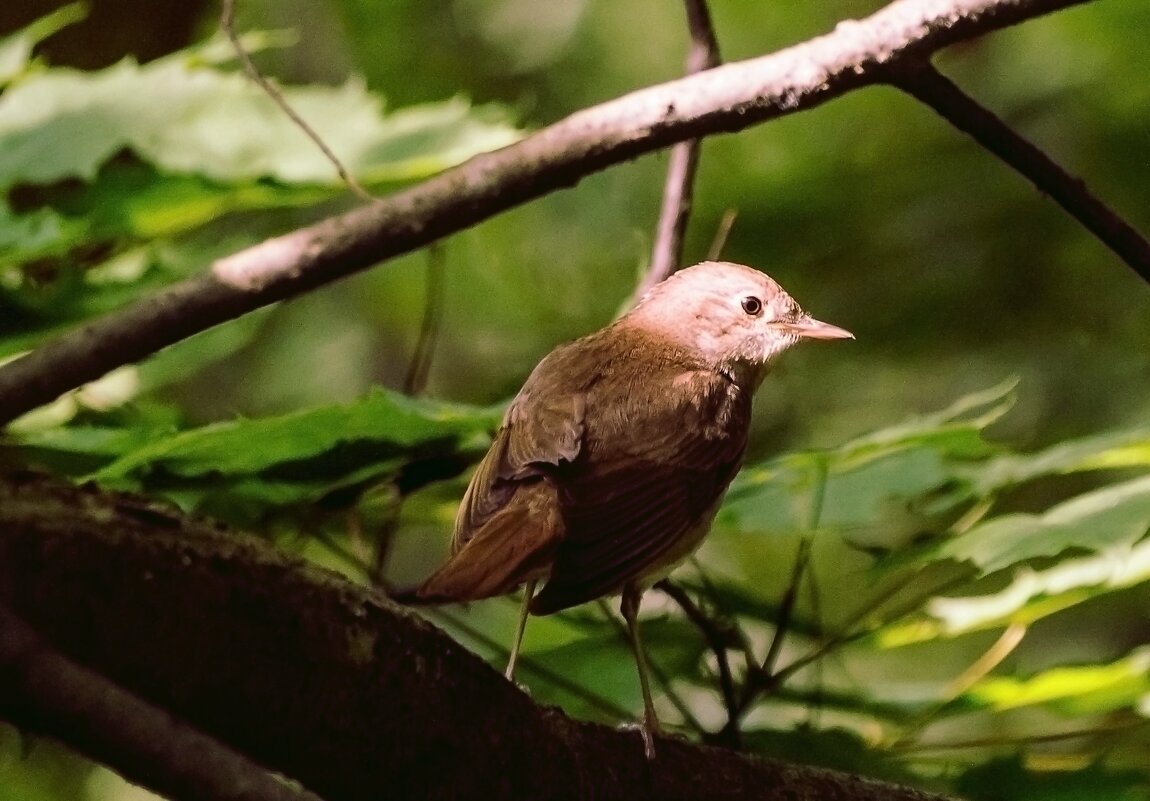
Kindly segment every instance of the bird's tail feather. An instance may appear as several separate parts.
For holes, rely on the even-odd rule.
[[[392,599],[405,604],[423,605],[471,601],[508,594],[528,581],[543,578],[549,573],[557,540],[552,520],[541,520],[524,507],[507,507],[499,516],[488,523],[437,571],[418,587],[392,592]]]

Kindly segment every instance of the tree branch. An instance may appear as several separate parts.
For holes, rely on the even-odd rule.
[[[671,150],[659,220],[650,264],[635,294],[637,298],[682,266],[683,242],[691,211],[694,185],[701,144],[700,138],[677,143]],[[687,75],[693,74],[719,66],[720,54],[709,12],[705,0],[686,0],[685,4],[691,43],[687,61]]]
[[[1029,180],[1042,192],[1048,195],[1136,272],[1145,282],[1150,283],[1150,243],[1089,190],[1081,179],[1072,176],[1035,145],[1017,133],[991,111],[982,106],[934,68],[928,61],[903,65],[892,71],[892,84],[929,107]]]
[[[185,801],[321,801],[317,795],[293,787],[212,738],[202,734],[55,651],[10,610],[0,607],[0,717],[31,733],[54,737],[115,768],[132,780],[170,798]]]
[[[937,801],[938,796],[819,769],[788,765],[670,739],[660,740],[658,760],[648,764],[637,733],[574,721],[554,710],[539,707],[501,675],[417,616],[335,575],[285,558],[267,545],[147,500],[25,476],[0,478],[0,598],[65,655],[272,769],[280,770],[332,801],[370,801],[385,797],[412,799],[637,799],[680,798],[853,801]],[[100,735],[135,724],[134,713],[102,725]],[[142,778],[114,754],[103,755],[113,767],[136,781]],[[68,701],[49,693],[49,700],[66,708]]]
[[[574,114],[512,146],[484,155],[381,201],[267,241],[217,261],[205,275],[175,285],[128,308],[81,327],[0,368],[0,424],[52,400],[64,392],[212,326],[415,249],[551,191],[577,183],[584,176],[673,143],[717,132],[729,132],[817,105],[853,89],[885,80],[889,66],[908,59],[922,60],[940,48],[1087,0],[897,0],[865,20],[840,23],[833,32],[767,56],[721,66],[666,84],[647,88]]]

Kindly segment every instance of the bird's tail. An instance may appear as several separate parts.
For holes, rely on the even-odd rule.
[[[438,570],[419,586],[390,593],[390,597],[397,602],[414,605],[428,605],[479,600],[511,593],[526,582],[545,578],[549,573],[558,539],[555,535],[556,519],[531,517],[526,509],[513,506],[505,509],[488,523]]]

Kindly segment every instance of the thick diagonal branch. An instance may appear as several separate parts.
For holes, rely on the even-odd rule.
[[[885,79],[887,66],[905,59],[923,59],[941,47],[1088,0],[897,0],[865,20],[840,23],[833,32],[767,56],[725,65],[665,84],[648,88],[576,113],[512,146],[483,155],[387,199],[270,240],[215,262],[207,274],[184,282],[61,337],[0,368],[0,425],[53,399],[64,392],[208,328],[415,249],[554,190],[572,185],[587,175],[653,150],[706,134],[733,131],[817,105],[853,89]]]
[[[0,604],[0,718],[14,723],[26,732],[58,738],[98,760],[111,765],[128,778],[176,801],[321,801],[318,796],[292,786],[211,737],[206,736],[57,652],[21,619]]]
[[[329,801],[375,801],[379,799],[634,799],[695,798],[772,801],[807,797],[834,801],[940,801],[938,796],[824,770],[759,759],[670,739],[659,740],[659,759],[648,764],[636,733],[576,721],[538,705],[497,672],[441,632],[376,593],[278,555],[270,546],[147,500],[25,477],[0,477],[0,599],[65,656],[233,748],[321,793]],[[102,723],[101,736],[118,736],[117,728],[137,726],[136,712],[125,706],[122,717]],[[132,777],[132,766],[109,751],[100,757]],[[68,708],[67,688],[43,704]]]

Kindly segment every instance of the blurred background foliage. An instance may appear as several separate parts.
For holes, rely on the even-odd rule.
[[[727,209],[738,213],[723,257],[765,268],[818,316],[855,331],[857,343],[798,349],[760,392],[750,457],[699,559],[679,572],[681,584],[715,625],[718,649],[660,592],[648,595],[646,638],[662,677],[661,712],[686,735],[734,742],[718,682],[720,651],[746,692],[741,747],[988,799],[1150,799],[1150,477],[1150,287],[1025,182],[909,98],[881,86],[854,93],[815,110],[705,143],[686,259],[704,256]],[[404,396],[428,301],[429,254],[414,255],[203,334],[21,419],[0,444],[0,464],[32,464],[166,497],[241,524],[358,579],[409,584],[445,554],[453,509],[505,401],[548,349],[609,322],[629,295],[648,258],[666,159],[663,153],[619,167],[448,239],[439,251],[443,274],[431,359],[419,400]],[[308,142],[237,73],[229,48],[214,37],[215,4],[97,0],[89,8],[33,0],[0,6],[0,357],[12,356],[81,321],[138,299],[232,251],[355,204]],[[237,21],[262,69],[286,82],[288,98],[375,193],[384,194],[586,106],[680,74],[687,40],[681,8],[654,0],[242,0]],[[1043,18],[944,52],[941,69],[1079,175],[1142,232],[1150,232],[1150,7],[1141,0],[1108,0]],[[537,699],[604,722],[629,719],[641,707],[633,668],[615,618],[593,605],[529,625],[522,678]],[[125,799],[141,792],[59,748],[0,727],[0,799]],[[797,42],[882,6],[857,0],[785,5],[726,0],[711,9],[725,60],[747,58]],[[517,609],[512,599],[428,613],[479,652],[501,661]],[[779,616],[788,617],[788,636],[771,649]]]

